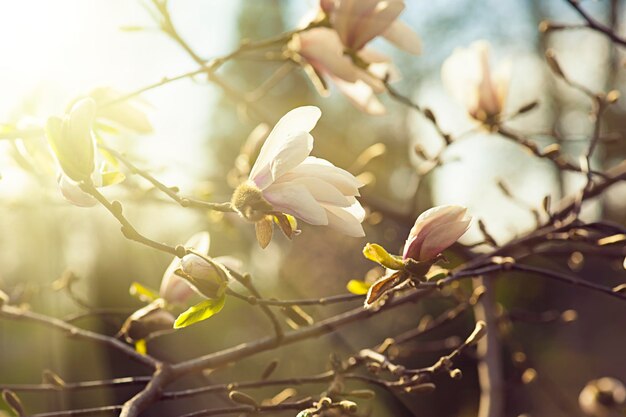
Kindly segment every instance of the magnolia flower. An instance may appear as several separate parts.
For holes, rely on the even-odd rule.
[[[214,265],[209,264],[205,260],[198,256],[193,254],[188,254],[181,259],[177,257],[174,258],[166,270],[162,279],[159,293],[160,297],[172,304],[183,304],[195,293],[199,294],[204,297],[212,294],[207,294],[207,287],[216,282],[215,289],[215,296],[219,296],[220,285],[224,282],[223,271]],[[185,247],[194,251],[204,256],[208,256],[210,245],[210,236],[208,232],[200,232],[195,234],[185,243]],[[213,258],[216,265],[223,265],[233,270],[237,270],[241,269],[241,262],[231,257],[226,256]],[[198,278],[197,281],[202,281],[195,286],[185,279],[175,273],[179,269],[188,275],[191,279]]]
[[[85,98],[76,102],[62,119],[55,117],[49,118],[46,127],[46,132],[49,143],[64,174],[71,180],[78,182],[91,180],[91,176],[95,169],[95,149],[92,127],[96,112],[96,102],[90,98]]]
[[[366,70],[358,66],[348,56],[344,55],[343,46],[337,32],[328,28],[321,27],[305,31],[299,34],[294,35],[288,46],[290,50],[296,53],[304,63],[310,65],[308,73],[321,95],[328,96],[328,91],[323,78],[330,78],[338,88],[357,108],[366,113],[374,115],[384,114],[385,108],[375,95],[385,92],[385,86],[381,80],[388,74],[395,73],[388,58],[381,54],[368,50],[362,51],[359,56],[363,63],[369,65]]]
[[[293,216],[313,225],[327,225],[347,235],[356,237],[365,236],[361,224],[366,213],[355,197],[360,195],[358,190],[362,185],[352,174],[335,166],[326,160],[309,156],[313,147],[313,138],[309,133],[315,126],[321,115],[321,111],[312,105],[294,109],[281,118],[267,138],[251,171],[248,180],[236,189],[232,201],[233,207],[245,218],[254,222],[261,221],[271,214],[278,212]]]
[[[432,259],[459,239],[468,229],[471,219],[464,219],[467,209],[463,207],[454,205],[448,205],[434,207],[424,212],[419,216],[410,232],[404,247],[402,258],[405,260],[410,259],[417,261],[427,261]]]
[[[416,34],[405,24],[397,19],[405,7],[404,0],[320,0],[320,7],[329,19],[332,26],[337,32],[344,46],[354,52],[361,50],[368,42],[381,35],[401,49],[416,55],[420,53],[420,41]]]
[[[80,207],[90,207],[97,203],[96,199],[83,191],[80,187],[81,182],[90,183],[96,187],[100,187],[118,183],[124,179],[124,175],[115,169],[111,170],[108,165],[95,150],[93,127],[96,116],[96,102],[91,98],[84,98],[74,103],[70,110],[63,118],[49,117],[46,127],[46,136],[60,169],[57,179],[58,184],[63,197],[73,204]]]
[[[499,65],[492,74],[489,61],[489,44],[485,41],[476,41],[467,48],[457,48],[443,64],[441,72],[444,85],[457,100],[465,105],[470,115],[477,120],[484,121],[496,118],[503,110],[508,89],[511,69],[510,62],[506,62]]]

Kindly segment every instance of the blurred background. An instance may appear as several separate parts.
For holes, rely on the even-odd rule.
[[[373,46],[392,56],[403,77],[394,87],[434,112],[443,130],[463,138],[442,153],[442,166],[426,172],[425,162],[415,151],[416,144],[431,158],[442,148],[441,140],[428,120],[384,96],[388,114],[374,118],[360,113],[337,91],[321,99],[300,70],[291,71],[266,94],[254,98],[255,92],[283,63],[248,60],[229,62],[218,72],[220,79],[240,95],[255,99],[246,105],[202,77],[174,82],[141,95],[154,133],[120,138],[111,143],[167,185],[180,187],[182,194],[227,202],[239,178],[233,168],[245,140],[259,123],[274,124],[288,109],[314,103],[324,114],[315,131],[315,154],[368,180],[362,194],[370,212],[365,225],[367,239],[347,238],[325,228],[300,225],[304,233],[292,242],[278,235],[265,251],[255,243],[253,227],[235,216],[184,209],[160,196],[143,179],[130,175],[124,183],[104,190],[107,196],[121,200],[132,223],[146,236],[175,245],[202,229],[212,233],[211,256],[230,255],[240,258],[264,295],[280,298],[320,297],[344,292],[349,279],[362,279],[373,266],[360,255],[365,242],[376,242],[398,253],[417,214],[436,204],[464,204],[473,216],[482,219],[500,244],[535,227],[534,210],[548,194],[555,200],[584,186],[584,177],[563,174],[506,139],[478,130],[440,83],[441,63],[454,49],[481,38],[492,42],[494,62],[509,59],[514,67],[506,113],[538,100],[540,107],[508,123],[543,145],[553,143],[556,132],[563,150],[575,160],[583,150],[592,128],[589,99],[553,77],[543,59],[545,48],[553,47],[567,76],[595,91],[619,90],[625,94],[624,55],[599,34],[586,30],[540,33],[536,28],[543,19],[576,24],[580,19],[563,0],[443,0],[436,2],[408,0],[402,17],[423,39],[423,55],[414,58],[377,39]],[[60,196],[43,137],[0,140],[0,287],[14,302],[28,304],[36,311],[63,317],[85,310],[53,284],[69,270],[80,278],[73,290],[88,306],[132,311],[142,306],[127,291],[132,281],[157,289],[170,257],[124,239],[115,220],[102,208],[73,207]],[[61,115],[71,101],[97,87],[107,86],[126,92],[196,68],[198,64],[157,28],[141,1],[116,0],[0,1],[0,6],[0,123],[25,127],[43,124],[49,115]],[[524,317],[575,309],[577,321],[557,320],[547,324],[507,321],[502,324],[508,416],[577,416],[577,395],[588,380],[603,376],[626,377],[624,305],[615,300],[532,276],[499,278],[497,299],[505,309]],[[198,55],[206,59],[233,51],[242,39],[263,39],[296,27],[307,12],[316,7],[316,0],[171,0],[170,10],[175,27]],[[52,369],[69,382],[141,374],[143,370],[119,355],[32,324],[0,320],[0,383],[36,383],[43,369]],[[439,297],[347,328],[342,332],[250,358],[235,365],[180,382],[179,387],[258,378],[270,359],[281,359],[275,377],[310,375],[327,369],[331,351],[342,357],[413,327],[426,315],[435,315],[451,307],[451,300]],[[266,335],[272,328],[252,306],[231,298],[220,316],[173,335],[166,335],[149,343],[150,353],[176,362]],[[383,391],[362,410],[374,416],[475,416],[478,400],[474,358],[466,354],[460,364],[465,377],[460,382],[441,377],[433,394],[393,395]],[[34,393],[21,396],[29,413],[122,403],[136,388],[74,393]],[[537,256],[532,261],[553,268],[570,269],[583,278],[614,286],[625,281],[622,259],[583,257],[566,252],[548,258]],[[428,366],[446,352],[441,341],[452,335],[467,336],[474,324],[471,312],[396,353],[407,366]],[[609,108],[604,126],[607,138],[596,152],[595,167],[608,167],[623,160],[626,150],[622,135],[626,129],[626,101]],[[626,223],[626,187],[619,185],[583,211],[586,218]],[[205,407],[228,404],[222,395],[161,404],[145,415],[178,415]],[[582,5],[596,17],[620,30],[626,11],[619,0],[583,1]],[[80,319],[80,326],[115,335],[125,316]],[[349,308],[346,304],[305,309],[317,321]],[[363,165],[355,157],[374,144],[384,143],[387,152]],[[474,244],[481,236],[473,227],[461,243]],[[317,394],[327,387],[297,387],[301,394]],[[517,198],[508,198],[497,183],[504,182]],[[276,395],[277,389],[254,392],[257,398]]]

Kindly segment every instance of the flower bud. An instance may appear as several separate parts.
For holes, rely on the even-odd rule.
[[[49,118],[46,127],[46,136],[54,154],[63,172],[71,179],[78,182],[89,180],[95,168],[94,143],[92,133],[92,128],[96,111],[96,103],[91,97],[80,100],[73,105],[69,113],[61,119],[56,117]]]
[[[211,263],[197,255],[193,254],[188,254],[181,259],[181,268],[185,278],[197,289],[199,293],[208,298],[219,298],[224,292],[226,288],[228,280],[228,272],[224,267],[216,263]]]
[[[404,247],[403,255],[403,259],[411,259],[422,262],[430,260],[434,258],[444,250],[457,241],[468,229],[471,219],[464,219],[467,209],[461,206],[450,205],[434,207],[426,211],[419,216],[410,232]]]
[[[175,320],[171,313],[163,309],[163,300],[159,299],[136,311],[125,321],[119,333],[125,337],[127,341],[132,342],[144,339],[153,333],[160,331],[171,329]]]

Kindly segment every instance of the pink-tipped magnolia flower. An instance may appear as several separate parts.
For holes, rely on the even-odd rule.
[[[441,72],[444,85],[455,98],[465,106],[469,114],[474,118],[481,121],[492,119],[500,114],[503,110],[510,80],[511,64],[507,61],[502,63],[492,72],[489,60],[489,43],[485,41],[476,41],[467,48],[457,48],[443,64]]]
[[[272,212],[279,212],[291,215],[313,225],[327,225],[347,235],[357,237],[365,236],[361,224],[366,213],[355,197],[360,195],[358,189],[363,185],[351,174],[326,160],[310,156],[314,140],[309,132],[314,128],[321,115],[320,109],[311,105],[294,109],[281,118],[267,138],[249,175],[249,179],[234,192],[232,203],[239,213],[249,220],[257,222]]]
[[[294,35],[289,44],[290,50],[296,53],[303,61],[311,66],[316,74],[310,74],[312,79],[319,77],[319,85],[315,85],[323,96],[327,96],[328,92],[323,84],[325,78],[329,78],[346,97],[360,110],[368,114],[375,115],[385,114],[385,108],[375,95],[385,92],[385,87],[382,81],[386,74],[394,72],[389,59],[384,55],[365,49],[358,56],[370,65],[367,70],[359,67],[348,56],[344,55],[343,45],[336,31],[328,28],[316,28]]]
[[[447,205],[434,207],[424,212],[419,216],[410,232],[404,247],[403,254],[403,260],[410,259],[421,262],[432,260],[439,254],[458,240],[468,229],[471,219],[464,219],[467,209],[463,207],[454,205]]]
[[[174,271],[181,269],[187,273],[196,275],[201,264],[206,266],[206,268],[215,268],[197,255],[189,254],[182,258],[175,257],[166,270],[162,279],[159,294],[161,298],[172,304],[183,304],[194,294],[199,294],[204,296],[198,289],[193,287],[187,280],[177,275]],[[210,236],[208,232],[200,232],[195,234],[185,243],[185,247],[194,251],[204,256],[208,256],[210,245]],[[237,270],[241,269],[241,262],[231,257],[226,256],[213,258],[216,263],[223,265],[230,269]]]
[[[354,52],[359,51],[369,42],[378,36],[382,36],[405,51],[416,55],[420,53],[420,41],[416,34],[405,24],[397,19],[405,7],[404,0],[320,0],[320,7],[329,19],[332,26],[337,32],[343,44],[348,49]]]

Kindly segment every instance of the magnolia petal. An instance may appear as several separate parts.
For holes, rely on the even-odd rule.
[[[405,6],[402,1],[380,1],[376,6],[372,12],[362,17],[359,21],[358,26],[354,28],[355,34],[352,40],[352,44],[346,45],[358,51],[370,41],[387,30],[403,11]]]
[[[343,207],[350,206],[351,203],[346,196],[341,193],[338,189],[331,184],[315,176],[301,176],[291,172],[286,174],[277,182],[275,184],[287,182],[304,185],[315,199],[317,202]]]
[[[188,281],[175,274],[175,271],[181,267],[181,260],[175,257],[169,265],[164,274],[162,279],[159,293],[162,298],[171,303],[183,303],[197,291],[190,285]],[[210,244],[210,236],[208,232],[204,231],[194,234],[185,244],[185,248],[190,248],[203,255],[208,255]]]
[[[97,200],[95,198],[81,190],[79,185],[70,179],[65,175],[65,174],[61,174],[58,179],[58,183],[60,191],[65,199],[74,205],[80,207],[91,207],[97,204]]]
[[[331,13],[335,8],[336,7],[335,2],[335,0],[320,0],[319,5],[322,10],[327,14]]]
[[[478,85],[482,76],[480,64],[476,53],[469,48],[456,48],[450,56],[442,63],[441,76],[444,86],[453,97],[460,103],[465,106],[470,113],[477,109],[479,97],[478,94]]]
[[[322,207],[314,198],[309,191],[304,185],[289,183],[271,184],[262,194],[271,205],[278,211],[292,215],[312,225],[328,225],[328,218],[325,211]]]
[[[294,36],[294,40],[290,43],[290,47],[306,59],[318,72],[331,74],[347,81],[354,82],[357,78],[357,68],[348,57],[344,55],[343,45],[336,31],[329,28],[315,28]]]
[[[320,158],[309,156],[298,166],[290,172],[302,176],[314,176],[333,185],[345,196],[359,196],[358,189],[364,185],[354,175],[343,169],[335,166],[328,161]]]
[[[427,235],[421,248],[418,260],[423,261],[432,259],[459,239],[467,230],[471,220],[464,220],[466,221],[452,222],[454,223],[441,224],[433,228],[431,232]]]
[[[313,138],[309,133],[301,132],[286,139],[283,144],[274,157],[270,164],[271,175],[274,181],[284,174],[304,161],[305,158],[308,157],[313,148]],[[266,188],[260,184],[257,184],[261,189]]]
[[[406,24],[400,20],[396,20],[384,31],[383,36],[389,41],[399,48],[413,55],[419,55],[421,52],[421,40],[413,30]]]
[[[328,218],[328,226],[342,233],[352,237],[362,237],[366,235],[361,224],[364,214],[361,204],[357,202],[349,207],[339,207],[327,205],[323,205],[327,212]]]
[[[286,138],[302,132],[310,132],[315,126],[321,115],[320,109],[314,106],[303,106],[292,110],[280,119],[271,132],[262,147],[258,157],[250,173],[250,180],[259,175],[259,171],[266,169],[270,164],[273,158],[279,151]]]
[[[461,221],[465,215],[467,210],[465,207],[454,205],[444,205],[434,207],[424,212],[417,218],[415,223],[410,232],[404,247],[403,254],[403,259],[411,258],[415,259],[419,258],[421,248],[426,238],[434,227],[441,224],[446,224],[454,222]]]
[[[385,114],[386,110],[382,103],[379,101],[371,87],[366,83],[360,80],[355,83],[348,83],[335,78],[335,82],[340,91],[360,110],[367,114],[374,115],[380,115]]]

